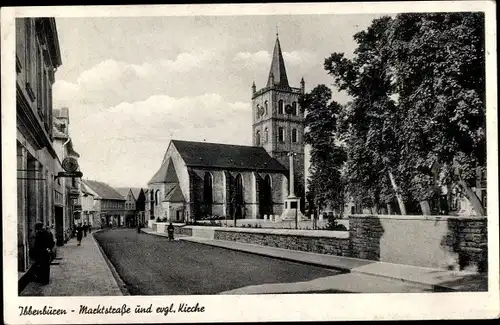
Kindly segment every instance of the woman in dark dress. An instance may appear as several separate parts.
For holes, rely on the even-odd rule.
[[[76,229],[76,233],[78,244],[79,247],[81,244],[82,239],[83,235],[83,228],[81,224],[82,223],[78,224],[77,228]]]

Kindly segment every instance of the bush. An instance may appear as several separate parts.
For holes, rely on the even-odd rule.
[[[328,224],[323,228],[324,230],[339,231],[347,231],[347,229],[343,224],[339,224],[337,221],[337,218],[335,218],[332,216],[331,215],[328,219]]]

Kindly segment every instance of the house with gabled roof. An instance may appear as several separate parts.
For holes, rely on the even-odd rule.
[[[94,193],[99,199],[95,208],[99,213],[100,221],[102,226],[113,227],[120,227],[125,225],[125,203],[126,199],[111,186],[102,182],[91,180],[82,180],[82,182],[86,188]]]
[[[130,227],[136,227],[138,222],[144,224],[145,222],[144,214],[145,202],[145,189],[141,188],[133,187],[116,187],[115,190],[119,193],[126,199],[125,206],[125,224]]]

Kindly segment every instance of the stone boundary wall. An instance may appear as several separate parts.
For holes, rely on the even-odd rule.
[[[349,232],[352,257],[367,259],[385,262],[443,269],[462,270],[485,272],[487,268],[487,217],[439,216],[412,216],[390,215],[350,215],[349,220],[350,228]]]
[[[316,236],[295,234],[295,235],[276,232],[268,231],[264,232],[257,229],[229,229],[219,228],[215,230],[214,239],[219,240],[232,241],[286,249],[303,251],[324,254],[343,256],[350,256],[349,240],[347,232],[335,232],[338,233],[345,233],[334,236]]]

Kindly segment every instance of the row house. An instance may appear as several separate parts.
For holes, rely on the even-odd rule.
[[[62,245],[68,241],[71,237],[73,228],[80,218],[81,212],[81,204],[79,192],[80,184],[79,178],[70,178],[56,177],[55,202],[55,217],[56,221],[55,234],[57,244]],[[64,161],[64,159],[69,158],[77,159],[81,156],[74,149],[72,140],[69,133],[69,123],[70,125],[69,110],[66,106],[62,108],[53,110],[53,140],[54,148],[60,161]],[[59,163],[58,171],[64,171]]]
[[[82,182],[81,181],[80,188],[80,196],[82,207],[82,223],[90,226],[93,228],[101,228],[100,211],[100,206],[99,202],[101,198],[97,193],[93,191]]]
[[[99,225],[102,227],[121,227],[125,225],[125,198],[112,187],[105,183],[92,180],[82,180],[83,185],[94,193],[97,198],[96,206],[94,208],[99,215]]]
[[[56,177],[61,167],[61,162],[54,148],[53,141],[52,89],[57,69],[62,64],[55,19],[51,18],[35,18],[29,17],[15,19],[16,39],[16,132],[17,154],[17,211],[18,225],[17,229],[18,239],[18,272],[22,275],[34,264],[29,253],[33,247],[35,234],[34,227],[36,222],[41,222],[54,233],[58,225],[56,218],[56,206],[61,205],[64,200],[62,195],[64,191],[63,184],[57,181]]]
[[[146,221],[145,218],[145,189],[139,188],[117,187],[116,190],[119,193],[126,199],[125,204],[125,224],[129,227],[136,227],[138,222],[139,223],[144,225]]]

